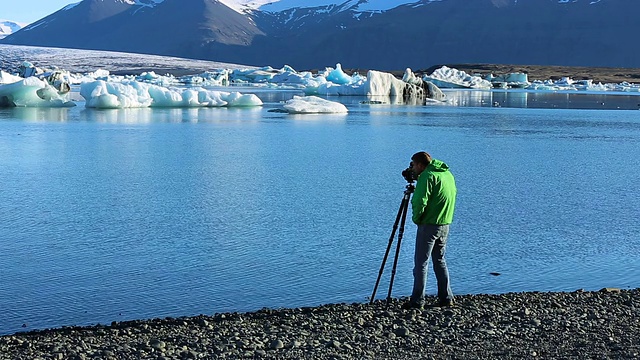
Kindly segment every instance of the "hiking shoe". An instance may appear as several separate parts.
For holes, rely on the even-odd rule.
[[[433,306],[438,307],[450,307],[454,306],[454,301],[450,299],[443,299],[445,300],[440,300]]]
[[[418,310],[423,310],[424,308],[422,304],[417,303],[410,301],[408,301],[402,305],[401,308],[404,310],[409,310],[413,309]]]

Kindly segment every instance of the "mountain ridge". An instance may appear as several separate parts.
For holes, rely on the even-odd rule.
[[[359,11],[365,7],[373,8],[377,0],[349,0],[324,6],[291,8],[275,12],[261,11],[275,5],[265,4],[265,0],[252,1],[240,0],[85,0],[70,9],[63,9],[0,41],[6,44],[49,46],[134,52],[254,65],[291,66],[295,68],[317,68],[341,63],[346,67],[375,68],[382,70],[395,70],[407,67],[422,68],[438,63],[491,63],[640,68],[640,59],[633,48],[634,34],[640,32],[640,22],[635,21],[634,14],[640,13],[640,3],[621,0],[602,0],[595,2],[587,0],[444,0],[398,1],[385,4],[391,9],[376,11]]]

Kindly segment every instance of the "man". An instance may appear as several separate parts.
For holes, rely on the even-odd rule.
[[[427,273],[427,264],[431,256],[438,287],[437,295],[439,299],[435,306],[452,306],[454,298],[450,287],[449,274],[445,259],[446,242],[448,237],[450,223],[452,222],[457,191],[454,178],[448,167],[444,162],[434,159],[426,152],[418,152],[412,156],[412,168],[417,180],[414,193],[411,201],[413,213],[412,220],[418,226],[417,230],[413,273],[414,277],[414,283],[411,298],[404,308],[423,308]]]

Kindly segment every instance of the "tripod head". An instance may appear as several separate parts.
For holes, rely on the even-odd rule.
[[[405,195],[409,195],[413,193],[415,189],[415,187],[413,183],[410,183],[406,185],[406,189],[404,193]]]

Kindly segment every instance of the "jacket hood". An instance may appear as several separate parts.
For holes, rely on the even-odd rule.
[[[432,160],[427,168],[432,171],[444,172],[449,170],[449,168],[447,164],[441,161],[436,159],[432,159]]]

